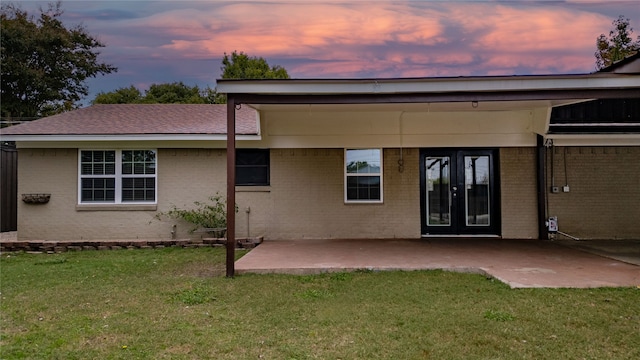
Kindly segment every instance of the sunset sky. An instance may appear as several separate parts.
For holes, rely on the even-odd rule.
[[[119,72],[89,80],[90,100],[98,93],[133,85],[144,91],[150,84],[181,81],[190,86],[215,87],[215,81],[220,75],[221,60],[224,54],[236,51],[265,58],[270,64],[284,66],[292,78],[365,78],[586,73],[595,71],[595,42],[598,35],[612,30],[612,21],[620,15],[630,19],[634,40],[640,33],[640,0],[570,0],[558,1],[500,0],[434,1],[423,0],[401,1],[371,0],[330,1],[300,0],[208,1],[68,1],[61,2],[65,13],[61,19],[68,26],[81,24],[93,35],[106,44],[101,50],[100,60],[118,67]],[[16,1],[22,8],[31,12],[49,1]]]

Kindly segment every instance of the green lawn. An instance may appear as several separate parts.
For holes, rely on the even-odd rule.
[[[499,282],[479,275],[436,271],[339,273],[310,276],[269,275],[242,275],[230,280],[224,277],[224,248],[179,249],[169,248],[152,250],[86,251],[58,254],[2,254],[0,262],[1,286],[0,358],[59,359],[509,359],[623,359],[640,358],[640,288],[571,289],[511,289]]]

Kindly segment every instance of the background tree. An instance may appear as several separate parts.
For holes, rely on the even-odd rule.
[[[596,43],[597,51],[595,52],[596,62],[596,68],[599,70],[609,66],[615,62],[634,54],[640,50],[640,35],[635,42],[632,37],[633,30],[628,19],[620,15],[617,19],[612,22],[613,28],[609,33],[608,37],[602,34],[597,38]]]
[[[242,52],[238,53],[235,50],[230,56],[225,53],[222,62],[222,79],[286,79],[290,78],[285,68],[277,65],[270,66],[264,58],[260,57],[250,57],[246,54]]]
[[[143,103],[171,103],[194,104],[200,104],[207,103],[207,98],[202,95],[198,86],[189,87],[181,82],[173,82],[175,83],[163,84],[154,84],[147,90]]]
[[[201,89],[197,86],[190,87],[180,82],[161,84],[152,84],[143,96],[138,89],[132,86],[105,93],[99,93],[91,104],[149,103],[220,104],[226,103],[226,96],[209,87]],[[221,70],[223,79],[288,79],[289,75],[282,66],[270,66],[264,58],[258,57],[251,57],[243,53],[234,51],[231,55],[224,54]]]
[[[95,49],[106,46],[89,34],[83,26],[66,28],[59,18],[63,14],[60,1],[49,4],[46,10],[40,9],[39,18],[34,17],[13,4],[2,4],[0,9],[1,23],[1,98],[0,112],[2,117],[39,117],[76,108],[78,101],[89,93],[85,80],[92,77],[117,71],[115,67],[97,61],[99,52]]]
[[[92,102],[92,104],[124,104],[139,103],[143,97],[142,93],[132,85],[130,87],[124,88],[120,88],[114,91],[105,93],[106,92],[102,92],[98,93]]]
[[[221,79],[288,79],[290,78],[285,68],[278,65],[270,66],[264,58],[260,57],[251,57],[242,52],[235,51],[230,55],[224,54],[221,68],[222,72]],[[226,95],[215,92],[212,95],[215,103],[226,103]]]
[[[103,92],[99,93],[92,102],[92,104],[120,104],[143,103],[147,104],[158,103],[169,104],[173,103],[186,104],[201,104],[214,103],[210,94],[213,90],[208,87],[202,91],[198,86],[188,86],[181,82],[173,82],[175,83],[152,84],[149,89],[145,91],[144,95],[136,88],[133,85],[126,88],[120,88],[114,91],[105,93]]]

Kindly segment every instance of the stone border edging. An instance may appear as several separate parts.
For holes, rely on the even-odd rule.
[[[44,240],[36,241],[0,241],[0,252],[17,252],[21,251],[30,252],[39,252],[56,253],[70,251],[95,250],[143,249],[174,247],[190,248],[197,247],[222,247],[226,245],[226,238],[204,238],[197,240],[186,239],[158,240],[80,240],[58,241],[48,241]],[[242,249],[251,249],[261,243],[263,238],[238,238],[236,247]]]

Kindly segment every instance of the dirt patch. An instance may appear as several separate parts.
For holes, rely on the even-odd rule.
[[[226,274],[226,267],[218,264],[204,263],[193,263],[186,266],[181,269],[181,273],[187,276],[203,277],[204,278],[223,276]]]

